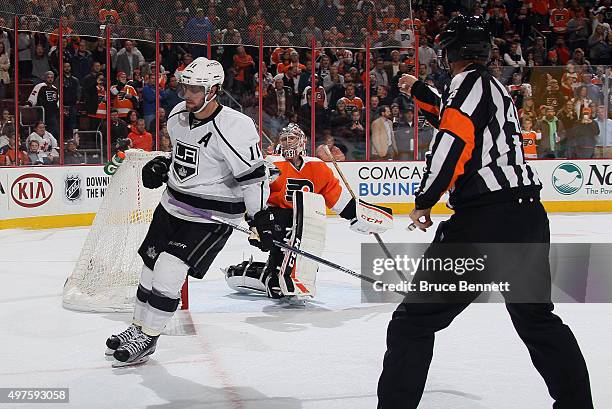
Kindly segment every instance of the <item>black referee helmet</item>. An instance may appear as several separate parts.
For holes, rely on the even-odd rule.
[[[491,49],[491,36],[487,22],[482,16],[469,16],[459,15],[454,17],[448,22],[440,36],[440,44],[444,53],[449,63],[461,60],[488,60]]]

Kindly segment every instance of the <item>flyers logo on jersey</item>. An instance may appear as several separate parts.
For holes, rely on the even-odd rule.
[[[299,190],[307,192],[314,192],[314,184],[310,180],[306,179],[287,178],[286,184],[286,188],[285,199],[288,202],[292,202],[293,191]]]
[[[199,155],[199,150],[197,146],[187,144],[181,141],[177,141],[173,159],[173,170],[175,175],[180,182],[184,182],[198,175]]]

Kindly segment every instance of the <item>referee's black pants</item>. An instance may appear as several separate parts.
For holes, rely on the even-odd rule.
[[[405,300],[395,311],[388,327],[387,340],[387,350],[384,357],[383,369],[378,386],[378,409],[416,409],[423,393],[430,364],[432,359],[435,333],[447,327],[457,315],[463,311],[478,294],[459,303],[417,303]],[[587,366],[571,329],[553,312],[553,303],[507,303],[506,307],[516,331],[527,347],[533,364],[544,379],[554,403],[553,409],[593,409]],[[550,233],[547,215],[539,200],[525,197],[509,202],[459,210],[448,220],[439,225],[434,243],[550,243]],[[482,322],[482,326],[494,329],[491,323]],[[547,266],[548,276],[540,279],[550,280],[550,270]],[[548,267],[547,253],[544,261]]]

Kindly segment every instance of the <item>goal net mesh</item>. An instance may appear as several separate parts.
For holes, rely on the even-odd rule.
[[[146,234],[155,209],[160,200],[164,187],[154,190],[143,188],[141,180],[141,172],[144,165],[153,158],[165,154],[161,152],[146,152],[138,150],[127,150],[125,158],[111,179],[71,276],[67,279],[63,293],[63,306],[69,309],[93,312],[106,312],[129,311],[133,309],[134,299],[143,263],[137,251]]]

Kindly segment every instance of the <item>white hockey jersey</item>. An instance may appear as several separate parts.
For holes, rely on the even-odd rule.
[[[162,205],[170,214],[183,219],[202,222],[207,221],[193,216],[188,212],[169,203],[168,198],[173,197],[177,200],[208,211],[218,216],[229,219],[243,218],[245,211],[251,216],[265,207],[269,196],[268,170],[263,159],[259,145],[259,136],[253,120],[249,117],[228,107],[220,105],[206,120],[199,120],[186,110],[185,103],[181,102],[171,111],[167,121],[167,127],[173,147],[172,162],[166,189],[161,200]]]

